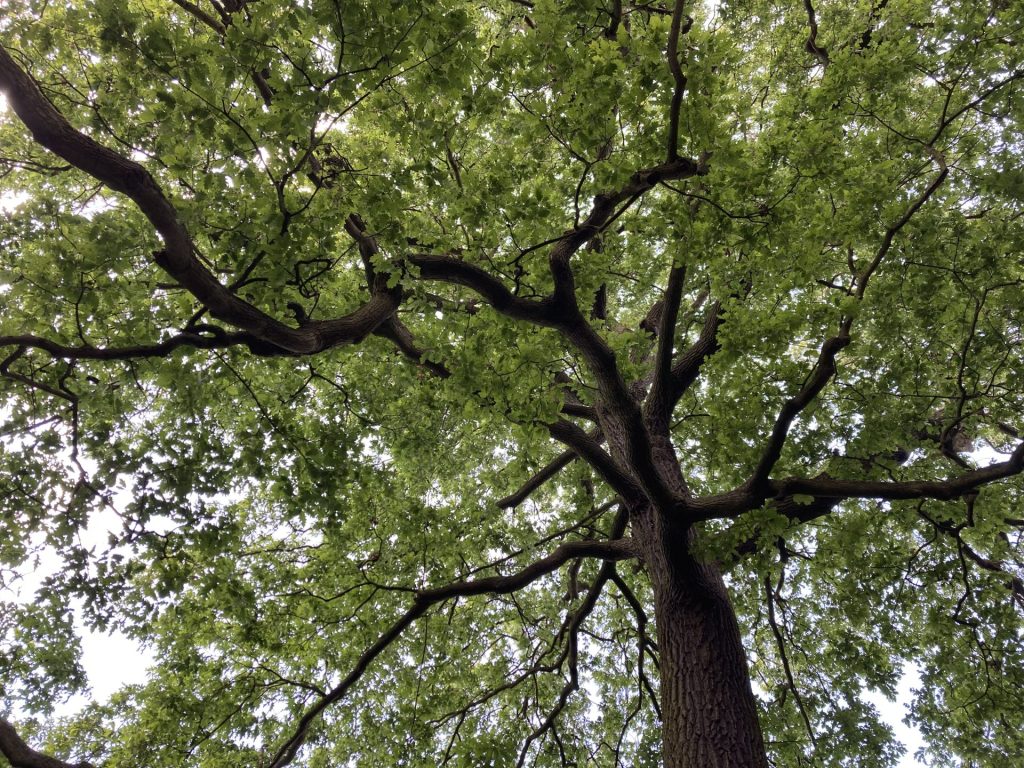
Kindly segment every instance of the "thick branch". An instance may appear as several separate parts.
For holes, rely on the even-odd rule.
[[[596,422],[598,418],[597,413],[595,408],[580,402],[567,399],[562,406],[561,412],[565,415],[585,419]]]
[[[602,449],[596,437],[589,435],[582,429],[571,422],[561,420],[549,426],[549,431],[553,437],[571,448],[573,452],[593,467],[607,484],[626,501],[635,501],[642,495],[642,491],[628,474],[624,472],[606,451]]]
[[[693,19],[684,15],[683,10],[686,0],[676,0],[671,21],[667,52],[668,66],[674,81],[674,87],[669,112],[669,118],[667,158],[670,162],[678,158],[679,142],[679,121],[681,106],[687,83],[687,79],[683,72],[679,61],[678,48],[680,37],[688,32],[692,26]]]
[[[617,36],[618,30],[622,21],[623,10],[621,0],[612,0],[611,5],[611,11],[609,12],[610,20],[609,25],[604,32],[606,39],[615,40]]]
[[[824,474],[809,478],[792,477],[779,480],[769,480],[758,493],[746,485],[725,493],[701,498],[688,505],[686,510],[693,521],[716,519],[733,519],[770,501],[780,513],[794,521],[805,522],[827,515],[843,500],[856,498],[886,500],[930,499],[947,500],[955,499],[975,491],[983,486],[1024,473],[1024,443],[1020,443],[1008,459],[943,481],[885,481],[840,479]],[[798,495],[809,497],[804,504],[793,498]]]
[[[670,411],[696,379],[704,362],[719,349],[717,333],[722,321],[722,305],[716,301],[710,306],[705,323],[697,340],[680,357],[671,370],[667,398]]]
[[[197,5],[187,0],[170,0],[184,10],[193,17],[212,29],[219,35],[224,36],[226,29],[222,23],[208,14],[201,8]]]
[[[655,355],[652,386],[647,402],[648,416],[653,418],[659,424],[667,425],[668,418],[672,405],[669,394],[672,388],[672,362],[674,351],[676,328],[686,272],[685,266],[676,266],[670,271],[657,334],[657,349]]]
[[[196,332],[182,332],[162,342],[151,344],[128,345],[120,347],[69,346],[40,337],[29,335],[0,336],[0,347],[15,346],[43,350],[55,358],[70,360],[124,360],[155,357],[167,357],[178,348],[187,347],[203,349],[222,349],[238,345],[256,343],[258,339],[247,333],[228,333],[219,329],[208,334]]]
[[[112,189],[129,197],[146,216],[164,241],[164,248],[153,254],[154,261],[207,307],[213,317],[246,331],[269,345],[297,354],[311,354],[336,346],[360,341],[396,311],[401,296],[397,290],[373,295],[366,304],[343,318],[305,323],[299,328],[291,328],[232,293],[195,257],[191,237],[179,219],[177,212],[152,176],[142,166],[75,130],[44,96],[30,76],[23,71],[5,49],[0,46],[0,87],[6,94],[12,108],[39,144]]]
[[[392,341],[402,354],[410,360],[440,378],[448,378],[451,374],[444,364],[428,360],[425,356],[426,352],[418,347],[411,332],[395,315],[387,319],[375,330],[373,334]]]
[[[554,293],[540,301],[518,298],[498,279],[479,267],[451,257],[423,254],[409,255],[409,262],[420,269],[420,277],[444,281],[469,287],[507,316],[557,328],[581,352],[597,382],[604,414],[619,425],[617,431],[626,437],[629,466],[635,470],[644,490],[660,509],[673,507],[676,498],[654,467],[649,436],[639,407],[619,371],[614,352],[582,315],[576,300],[574,279],[570,263],[572,256],[621,212],[618,206],[632,201],[662,182],[707,173],[705,163],[686,158],[676,158],[671,161],[636,172],[622,188],[614,193],[597,195],[586,219],[559,239],[552,248],[549,259],[554,285]],[[581,454],[605,479],[629,480],[603,451],[590,451],[596,462]],[[556,439],[573,438],[573,430],[561,426]],[[630,480],[613,487],[622,495],[627,487],[635,491]]]
[[[89,762],[69,763],[32,749],[19,735],[11,723],[5,719],[0,718],[0,752],[13,768],[94,768]]]
[[[420,278],[464,286],[476,292],[497,311],[513,318],[525,320],[544,326],[551,326],[555,324],[552,300],[533,300],[517,297],[497,278],[478,266],[453,257],[429,254],[412,254],[406,257],[410,264],[418,268]]]
[[[621,375],[615,353],[607,343],[577,311],[575,319],[560,326],[565,336],[583,355],[596,381],[601,397],[597,404],[600,420],[606,432],[611,431],[624,438],[625,463],[636,477],[651,500],[659,509],[668,509],[675,503],[675,496],[655,468],[650,435],[639,404]],[[592,464],[603,475],[603,468]]]
[[[805,44],[805,49],[816,57],[823,67],[827,67],[830,62],[830,59],[826,49],[817,43],[818,28],[815,10],[810,0],[804,0],[804,5],[808,16],[809,34],[808,38]]]
[[[389,275],[385,272],[378,272],[374,265],[374,259],[380,251],[377,241],[369,232],[362,218],[357,214],[349,214],[343,226],[356,243],[364,267],[366,282],[371,294],[388,293]],[[448,378],[451,372],[442,364],[430,361],[425,359],[425,351],[419,348],[412,333],[396,315],[391,315],[372,332],[378,336],[392,341],[402,354],[412,361],[440,378]]]
[[[638,468],[638,475],[645,488],[663,509],[671,505],[673,497],[653,467],[649,443],[640,410],[620,375],[613,351],[580,314],[573,296],[573,304],[568,308],[559,300],[557,287],[554,295],[541,300],[532,300],[516,297],[499,279],[477,266],[452,257],[427,254],[412,254],[407,257],[412,265],[419,268],[421,278],[442,281],[469,287],[480,295],[498,311],[510,317],[529,321],[539,325],[559,328],[571,342],[582,351],[596,379],[603,398],[603,406],[623,424],[630,443],[631,465]],[[560,422],[550,427],[553,436],[571,447],[601,475],[624,498],[635,498],[638,490],[632,480],[585,432],[569,422]],[[568,279],[571,284],[571,271],[566,263]]]
[[[867,498],[891,500],[930,498],[944,500],[955,499],[975,490],[981,486],[1014,476],[1024,471],[1024,443],[1020,443],[1007,461],[996,463],[943,481],[901,481],[846,480],[822,476],[815,478],[788,478],[769,482],[770,492],[779,498],[800,494],[834,499],[853,498]]]
[[[807,503],[798,503],[791,496],[772,501],[772,508],[778,513],[789,519],[792,523],[805,523],[831,514],[841,503],[843,499],[825,498],[817,497]],[[736,555],[743,556],[755,553],[763,542],[764,536],[763,530],[758,526],[753,534],[735,547]]]
[[[564,372],[557,372],[554,376],[554,382],[562,390],[564,398],[562,408],[562,413],[567,415],[586,419],[596,423],[598,419],[597,410],[591,405],[587,405],[580,400],[573,388],[574,379]]]

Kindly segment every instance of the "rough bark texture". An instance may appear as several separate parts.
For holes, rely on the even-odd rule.
[[[720,576],[712,566],[696,566],[702,577],[700,585],[672,583],[657,586],[656,618],[661,655],[664,764],[666,768],[766,768],[768,764],[736,618]]]
[[[768,763],[747,674],[747,667],[733,611],[725,595],[709,598],[668,591],[658,599],[656,613],[661,656],[664,766],[670,768],[767,768]]]
[[[739,627],[722,577],[715,565],[699,563],[689,552],[693,544],[693,532],[664,535],[651,510],[642,510],[633,517],[634,538],[646,564],[655,592],[655,612],[660,655],[661,705],[663,721],[663,759],[665,768],[767,768],[768,764]]]

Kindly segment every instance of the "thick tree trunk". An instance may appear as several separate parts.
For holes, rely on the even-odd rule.
[[[666,587],[657,590],[656,617],[660,654],[661,700],[663,723],[663,751],[665,768],[767,768],[767,760],[750,683],[746,659],[734,613],[718,574],[713,574],[721,588],[712,594],[695,594],[691,590]]]
[[[648,571],[654,591],[658,644],[664,768],[769,768],[739,626],[722,576],[716,565],[702,562],[694,555],[696,532],[676,518],[674,509],[656,509],[651,501],[632,505],[629,517],[632,537]],[[674,494],[683,499],[688,493],[665,420],[651,418],[659,409],[652,405],[646,418],[654,469]],[[624,466],[631,466],[631,445],[627,437],[631,426],[615,419],[615,414],[600,410],[603,428],[613,456]],[[632,471],[638,479],[643,473]]]
[[[689,552],[693,537],[684,533],[674,546],[664,546],[665,539],[654,534],[658,526],[649,518],[633,530],[648,542],[646,561],[655,591],[655,611],[660,657],[660,691],[663,722],[663,759],[665,768],[768,768],[767,760],[739,627],[721,574],[714,565],[698,563]]]

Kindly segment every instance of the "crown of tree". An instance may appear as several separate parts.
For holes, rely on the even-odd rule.
[[[223,766],[798,766],[895,765],[901,750],[864,692],[892,695],[903,671],[921,674],[909,714],[934,765],[1006,766],[1024,754],[1024,554],[1022,500],[1024,381],[1023,5],[1017,0],[724,0],[720,3],[521,0],[345,3],[340,0],[20,0],[0,9],[0,201],[0,589],[0,760],[16,768]],[[82,627],[133,637],[156,657],[147,681],[60,718],[53,707],[88,686],[79,660]],[[18,580],[42,558],[59,563],[34,595],[13,596]]]

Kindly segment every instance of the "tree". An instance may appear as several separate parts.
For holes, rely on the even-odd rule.
[[[8,582],[44,547],[63,559],[32,605],[5,603],[0,751],[15,768],[64,767],[79,759],[103,766],[466,765],[893,765],[900,750],[862,691],[892,692],[904,664],[922,671],[912,714],[937,765],[1003,766],[1024,752],[1022,488],[1024,208],[1021,4],[1015,0],[622,3],[617,0],[442,0],[436,3],[242,0],[26,0],[3,9],[0,69],[3,197],[0,349],[4,412],[0,554]],[[77,658],[75,612],[93,629],[125,632],[158,656],[149,680],[66,719],[34,720],[86,685]],[[119,521],[105,546],[87,544],[81,533],[101,517]]]

